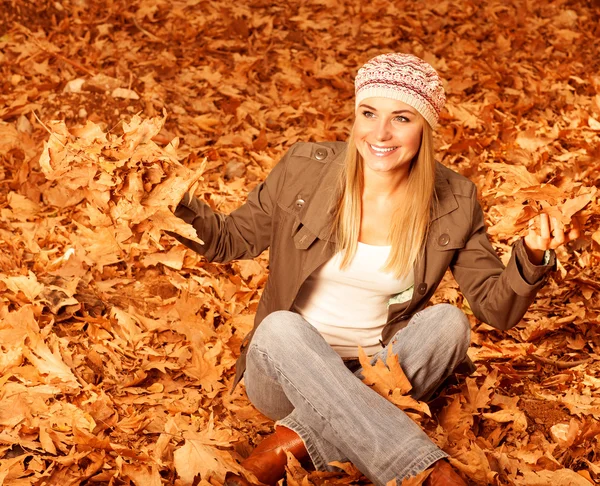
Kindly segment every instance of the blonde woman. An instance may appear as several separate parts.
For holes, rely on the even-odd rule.
[[[425,400],[465,358],[470,339],[469,321],[460,309],[446,304],[425,307],[449,267],[477,318],[502,330],[518,324],[555,263],[554,249],[577,235],[576,229],[566,234],[543,214],[537,227],[514,244],[510,261],[505,269],[488,240],[475,186],[465,178],[434,161],[432,136],[445,100],[442,82],[432,66],[409,54],[383,54],[362,66],[355,80],[356,116],[349,143],[300,143],[293,146],[265,180],[249,196],[247,202],[228,216],[217,214],[196,198],[186,197],[175,213],[193,226],[206,245],[180,240],[213,262],[255,257],[270,247],[270,274],[257,311],[254,330],[245,338],[237,365],[235,385],[243,376],[248,396],[259,411],[277,422],[275,431],[241,464],[263,484],[274,484],[283,476],[287,450],[300,459],[309,457],[317,470],[328,470],[332,461],[352,461],[376,486],[413,476],[428,468],[433,468],[426,485],[465,485],[464,481],[445,459],[445,455],[407,415],[362,383],[357,360],[359,345],[375,360],[393,351],[411,382],[413,397]],[[229,475],[227,485],[251,484],[256,479]]]

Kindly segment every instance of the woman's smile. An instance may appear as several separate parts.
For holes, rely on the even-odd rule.
[[[399,147],[395,146],[389,147],[383,147],[378,145],[368,144],[373,154],[379,157],[385,157],[390,155],[394,153]]]

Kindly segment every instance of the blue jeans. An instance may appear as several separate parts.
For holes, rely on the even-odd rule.
[[[339,356],[326,342],[315,328],[298,314],[279,310],[267,316],[257,330],[249,346],[244,380],[248,397],[259,411],[281,425],[293,429],[303,440],[316,470],[335,470],[327,464],[333,461],[350,461],[376,485],[383,485],[395,478],[401,481],[426,469],[434,462],[446,456],[404,412],[360,381],[361,368],[352,374]],[[429,396],[464,358],[470,342],[470,327],[467,317],[455,306],[440,304],[425,309],[414,315],[407,326],[396,334],[390,343],[413,387],[411,394],[416,399]],[[387,348],[372,357],[373,364],[380,355],[385,360]]]

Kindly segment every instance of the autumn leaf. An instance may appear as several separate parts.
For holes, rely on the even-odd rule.
[[[449,440],[454,443],[461,443],[467,436],[469,431],[474,424],[473,414],[468,411],[460,397],[462,396],[455,395],[451,399],[449,404],[444,407],[438,419],[440,424],[447,435]]]
[[[501,423],[513,422],[513,430],[518,433],[526,431],[528,425],[526,415],[522,411],[518,410],[505,410],[501,411],[488,413],[483,413],[482,417],[496,422]]]
[[[413,388],[403,371],[401,367],[397,356],[388,347],[388,353],[385,365],[381,359],[377,360],[373,366],[363,349],[359,346],[359,358],[362,368],[363,382],[371,387],[375,391],[389,400],[403,410],[409,409],[418,411],[430,416],[430,410],[426,403],[418,401],[406,394]]]
[[[0,276],[0,281],[4,282],[9,290],[15,293],[22,292],[29,302],[33,302],[36,298],[44,289],[44,285],[39,283],[35,274],[34,275],[31,271],[28,276]]]
[[[30,345],[23,350],[23,354],[38,370],[42,374],[47,376],[50,382],[57,380],[71,387],[79,388],[81,386],[69,367],[65,364],[60,354],[58,341],[55,338],[52,351],[39,335],[29,332],[28,334]]]
[[[470,443],[468,450],[462,450],[448,459],[451,465],[471,479],[482,484],[492,484],[497,472],[492,470],[488,459],[483,449],[477,443]]]
[[[546,486],[549,484],[559,484],[562,486],[590,486],[591,483],[580,475],[571,470],[565,469],[560,469],[553,471],[525,471],[522,478],[518,479],[518,484],[521,486]]]
[[[402,394],[406,394],[411,390],[412,386],[402,370],[397,357],[389,348],[385,364],[381,359],[377,360],[373,366],[361,346],[359,349],[359,360],[362,368],[363,382],[372,387],[376,391],[383,396],[388,396],[394,389],[399,389]]]
[[[491,397],[498,378],[498,373],[496,369],[493,369],[486,377],[481,387],[477,387],[474,379],[467,379],[468,401],[469,405],[471,406],[473,411],[487,408],[491,400]]]
[[[149,467],[144,465],[124,464],[123,467],[123,475],[132,480],[135,486],[161,486],[162,484],[161,477],[156,466]]]
[[[202,441],[191,438],[185,440],[184,445],[178,448],[174,452],[174,465],[178,475],[184,485],[192,485],[196,477],[208,480],[211,477],[215,477],[222,485],[227,471],[233,471],[242,474],[243,468],[236,464],[228,453],[205,444]]]

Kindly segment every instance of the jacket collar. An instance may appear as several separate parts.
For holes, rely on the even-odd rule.
[[[458,208],[458,203],[452,191],[449,181],[443,173],[443,166],[437,161],[436,166],[435,195],[432,211],[431,221],[434,221]]]
[[[331,161],[327,162],[321,177],[316,186],[314,194],[308,203],[299,214],[297,222],[298,226],[301,224],[311,231],[315,236],[322,240],[335,241],[335,237],[331,233],[335,209],[335,204],[339,197],[339,181],[345,158],[347,147],[337,153]],[[438,162],[436,166],[435,195],[432,210],[432,222],[457,209],[458,205],[449,182],[443,171],[443,166]]]

